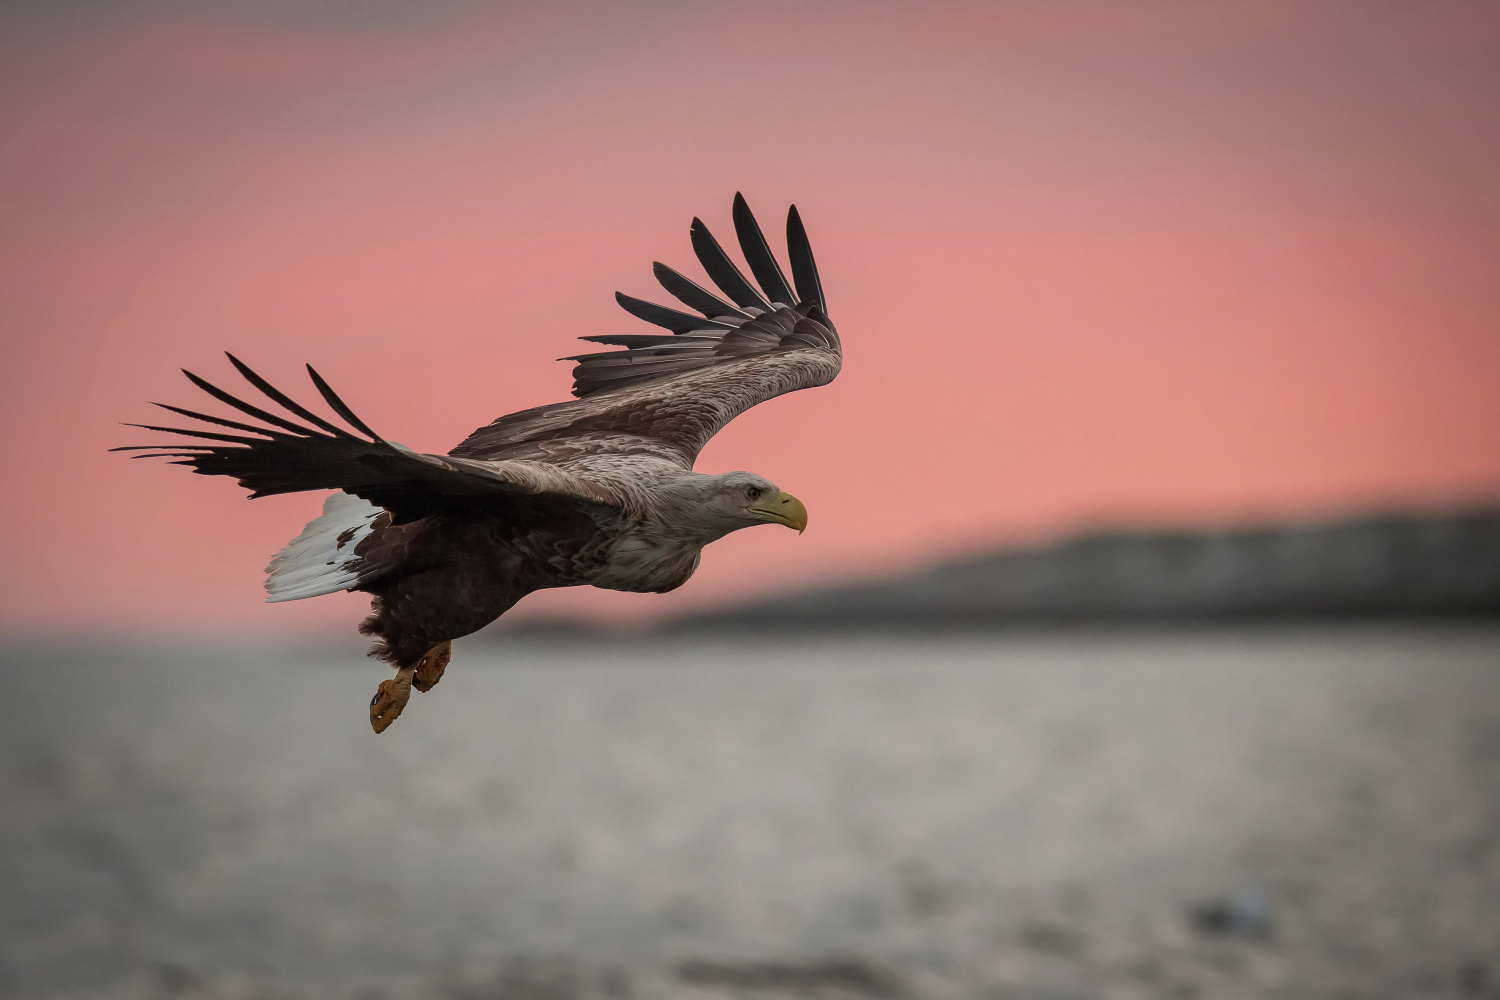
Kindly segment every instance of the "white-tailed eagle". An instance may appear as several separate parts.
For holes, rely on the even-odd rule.
[[[705,545],[738,529],[767,523],[806,528],[804,504],[763,477],[742,471],[710,476],[692,471],[696,456],[714,434],[745,409],[787,392],[829,383],[841,368],[841,345],[828,313],[811,248],[795,205],[787,216],[787,243],[793,281],[788,282],[743,197],[736,194],[732,215],[739,243],[756,283],[749,281],[696,217],[689,233],[699,262],[723,297],[659,262],[653,268],[661,285],[694,313],[616,293],[622,308],[668,333],[584,337],[586,341],[624,348],[575,356],[573,400],[508,414],[479,429],[445,455],[421,454],[376,435],[309,365],[311,382],[344,425],[311,412],[231,355],[229,361],[280,413],[251,404],[186,371],[196,386],[256,423],[155,404],[218,429],[130,425],[194,439],[185,443],[115,449],[171,459],[201,474],[231,476],[254,497],[332,488],[321,515],[271,561],[265,585],[272,603],[350,590],[372,594],[372,612],[359,629],[376,640],[371,653],[397,668],[371,701],[371,724],[380,733],[402,712],[413,687],[426,692],[443,676],[454,639],[478,631],[534,590],[583,585],[633,592],[669,592],[692,576]]]

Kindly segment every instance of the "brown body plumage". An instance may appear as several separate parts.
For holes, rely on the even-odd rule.
[[[805,528],[805,508],[762,477],[740,472],[711,477],[691,471],[698,452],[735,415],[778,394],[830,382],[841,366],[841,345],[827,314],[817,270],[796,207],[789,212],[787,233],[794,283],[787,282],[742,197],[735,196],[735,230],[759,289],[745,278],[698,219],[692,223],[692,243],[705,270],[726,300],[659,263],[654,270],[663,286],[699,316],[617,294],[623,308],[671,333],[583,338],[626,349],[576,356],[574,400],[510,414],[480,428],[445,456],[415,453],[372,432],[309,366],[316,389],[347,427],[317,415],[273,387],[232,355],[230,360],[245,379],[290,416],[268,412],[186,372],[202,390],[260,422],[253,425],[167,405],[166,409],[234,432],[148,427],[211,442],[135,448],[142,457],[169,457],[201,474],[233,476],[256,496],[333,488],[323,513],[270,563],[266,585],[271,602],[298,599],[346,589],[371,593],[373,611],[360,630],[376,639],[372,653],[398,669],[372,702],[371,722],[380,732],[399,714],[411,685],[426,691],[443,675],[451,640],[479,630],[536,589],[585,585],[639,593],[671,591],[693,575],[703,546],[734,530],[766,522]]]

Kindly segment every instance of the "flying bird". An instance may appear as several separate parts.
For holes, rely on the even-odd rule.
[[[370,654],[396,668],[369,704],[372,728],[381,733],[403,712],[413,690],[428,691],[441,679],[451,656],[451,641],[485,627],[534,590],[585,585],[627,592],[670,592],[691,578],[705,545],[741,528],[773,523],[804,531],[808,515],[803,503],[762,476],[742,471],[711,476],[693,471],[694,460],[710,438],[738,414],[778,395],[831,382],[843,358],[806,233],[795,205],[788,212],[786,234],[792,279],[789,283],[743,197],[736,194],[731,215],[752,284],[697,217],[689,233],[699,263],[721,296],[662,263],[652,265],[658,282],[692,313],[615,293],[625,311],[669,332],[583,337],[585,341],[624,349],[572,356],[575,399],[508,414],[478,429],[445,455],[423,454],[382,437],[365,424],[309,364],[307,375],[338,421],[319,415],[276,388],[232,354],[229,363],[270,403],[252,404],[184,369],[193,385],[256,422],[232,419],[165,404],[152,404],[201,423],[188,428],[130,424],[190,441],[115,449],[188,466],[197,474],[230,476],[257,497],[302,491],[333,490],[320,515],[270,561],[265,582],[269,602],[297,600],[348,590],[371,594],[371,612],[358,629],[375,640]]]

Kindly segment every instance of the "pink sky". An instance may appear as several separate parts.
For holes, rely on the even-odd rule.
[[[351,594],[265,607],[260,568],[319,508],[315,495],[246,502],[233,482],[106,453],[141,436],[116,422],[155,419],[145,400],[200,405],[178,367],[230,384],[226,348],[309,400],[300,364],[311,361],[375,429],[410,446],[440,452],[495,415],[565,397],[574,336],[638,329],[611,299],[616,289],[657,299],[652,259],[695,273],[686,227],[696,213],[727,240],[729,198],[742,189],[771,232],[794,201],[808,223],[847,360],[834,386],[783,398],[742,417],[705,451],[702,471],[755,470],[805,499],[813,517],[807,535],[761,527],[715,544],[691,584],[667,598],[572,590],[530,597],[517,612],[641,617],[1102,523],[1212,523],[1465,503],[1500,498],[1500,9],[1491,3],[1055,2],[996,5],[744,4],[449,7],[413,20],[400,7],[307,20],[295,5],[222,6],[207,20],[185,5],[118,7],[108,17],[9,13],[0,28],[0,316],[3,326],[5,572],[0,629],[225,628],[261,636],[352,625],[365,601]]]

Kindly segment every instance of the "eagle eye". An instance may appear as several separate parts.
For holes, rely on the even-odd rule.
[[[757,500],[762,496],[764,491],[759,487],[751,486],[746,491],[746,495],[749,500],[753,501]]]

